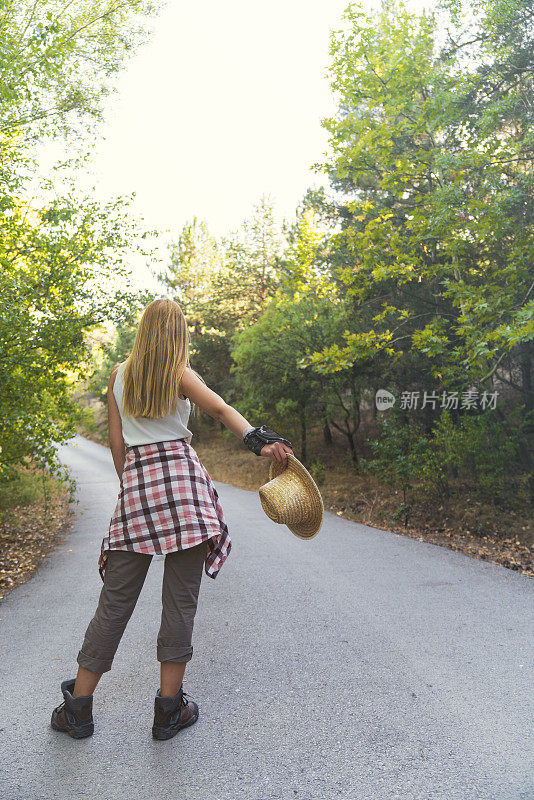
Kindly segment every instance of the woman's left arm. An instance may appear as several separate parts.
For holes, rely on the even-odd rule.
[[[214,418],[219,420],[230,430],[242,440],[245,432],[250,426],[248,420],[232,406],[226,403],[222,397],[212,390],[197,377],[190,368],[186,367],[182,376],[181,386],[184,393],[192,401]],[[292,448],[281,442],[276,442],[269,444],[265,444],[258,454],[269,458],[273,461],[286,462],[287,458],[286,453],[288,452],[294,455]]]
[[[108,419],[109,443],[116,471],[120,480],[122,476],[125,460],[125,443],[123,438],[121,417],[113,391],[113,387],[118,366],[113,368],[110,377],[107,393]]]

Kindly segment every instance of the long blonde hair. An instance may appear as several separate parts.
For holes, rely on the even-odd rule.
[[[131,353],[126,360],[124,369],[123,414],[127,416],[157,419],[167,416],[175,411],[177,399],[181,393],[180,384],[185,367],[190,367],[189,356],[189,333],[185,317],[179,304],[170,299],[162,298],[153,301],[145,308],[140,320]]]

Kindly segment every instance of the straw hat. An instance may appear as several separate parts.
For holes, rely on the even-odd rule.
[[[282,462],[271,462],[269,473],[270,481],[259,488],[260,499],[263,509],[269,518],[277,523],[286,525],[297,536],[304,539],[310,539],[317,535],[322,525],[324,510],[323,501],[317,485],[309,472],[293,454],[287,452],[287,465]]]

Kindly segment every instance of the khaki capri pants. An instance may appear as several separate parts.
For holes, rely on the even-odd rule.
[[[88,626],[83,643],[77,657],[77,664],[95,673],[102,673],[110,670],[119,643],[137,602],[153,556],[132,551],[109,550],[104,582],[95,614]],[[160,627],[157,639],[157,660],[161,662],[170,661],[182,663],[190,660],[193,652],[192,635],[200,585],[204,568],[207,544],[204,542],[193,547],[165,554],[162,588],[162,611]]]

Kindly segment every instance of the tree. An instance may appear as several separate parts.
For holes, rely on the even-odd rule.
[[[109,78],[119,70],[125,58],[143,38],[145,18],[155,11],[155,3],[142,0],[52,0],[3,0],[0,7],[0,39],[2,43],[2,68],[0,72],[0,134],[7,140],[26,145],[29,137],[42,137],[44,133],[73,132],[78,122],[99,118],[102,98],[110,89]]]
[[[0,318],[0,479],[10,477],[14,465],[23,463],[28,456],[39,465],[57,469],[55,443],[73,435],[79,414],[71,395],[73,382],[83,372],[85,355],[84,331],[106,319],[120,320],[132,314],[135,297],[107,290],[110,279],[125,270],[121,263],[121,250],[130,245],[130,230],[120,205],[112,204],[103,207],[71,197],[69,204],[66,198],[43,209],[33,210],[14,205],[10,214],[0,215],[0,300],[3,312]]]
[[[313,421],[332,418],[338,401],[343,405],[335,377],[330,376],[325,380],[321,372],[308,363],[311,354],[329,344],[339,336],[339,328],[342,323],[341,314],[333,314],[332,296],[309,293],[288,297],[279,293],[267,306],[256,324],[243,329],[236,337],[232,355],[237,397],[236,406],[245,416],[272,419],[271,427],[298,432],[301,459],[305,462],[308,458],[308,430]]]
[[[180,304],[187,319],[191,337],[191,360],[209,385],[231,402],[234,395],[234,387],[230,374],[233,337],[258,318],[268,299],[273,296],[276,284],[276,261],[280,248],[280,235],[275,226],[272,205],[263,196],[255,207],[251,220],[244,222],[239,231],[218,241],[210,234],[206,224],[195,218],[183,227],[176,243],[171,246],[171,260],[167,270],[157,276]]]
[[[251,220],[244,222],[243,229],[246,245],[248,272],[252,285],[255,289],[258,310],[262,308],[269,297],[273,294],[276,287],[276,271],[277,259],[280,255],[281,233],[277,228],[275,220],[272,200],[267,195],[262,195],[259,201],[255,206]]]
[[[84,336],[87,330],[106,319],[119,320],[138,304],[137,298],[118,287],[114,278],[125,274],[121,258],[126,247],[131,251],[140,237],[125,213],[125,203],[120,199],[101,206],[66,187],[61,196],[54,185],[55,173],[42,187],[42,199],[38,203],[26,193],[35,153],[31,146],[49,136],[66,135],[70,144],[82,136],[85,127],[98,118],[102,98],[111,86],[110,77],[120,68],[126,54],[139,39],[143,21],[152,6],[140,0],[39,0],[4,0],[0,5],[1,78],[0,85],[0,291],[3,312],[0,323],[0,480],[12,476],[14,466],[30,459],[53,470],[58,468],[55,445],[73,433],[78,412],[70,396],[73,382],[85,363]]]
[[[461,31],[436,53],[437,21],[434,15],[408,13],[401,2],[385,2],[377,15],[368,15],[359,4],[351,4],[345,15],[349,30],[332,35],[332,87],[340,94],[339,115],[323,122],[331,137],[332,160],[327,164],[334,187],[347,195],[344,229],[335,242],[348,256],[339,274],[351,296],[375,304],[374,331],[348,336],[343,358],[384,352],[391,356],[411,350],[424,355],[431,378],[460,385],[488,382],[506,356],[532,340],[532,178],[533,138],[529,120],[532,104],[532,13],[521,3],[478,3],[477,35]]]
[[[137,320],[122,320],[118,323],[112,336],[104,338],[100,345],[91,349],[91,358],[94,368],[91,378],[90,385],[91,391],[97,394],[100,401],[105,402],[111,371],[116,365],[126,360],[131,352],[137,330]],[[147,303],[151,301],[147,297]]]

